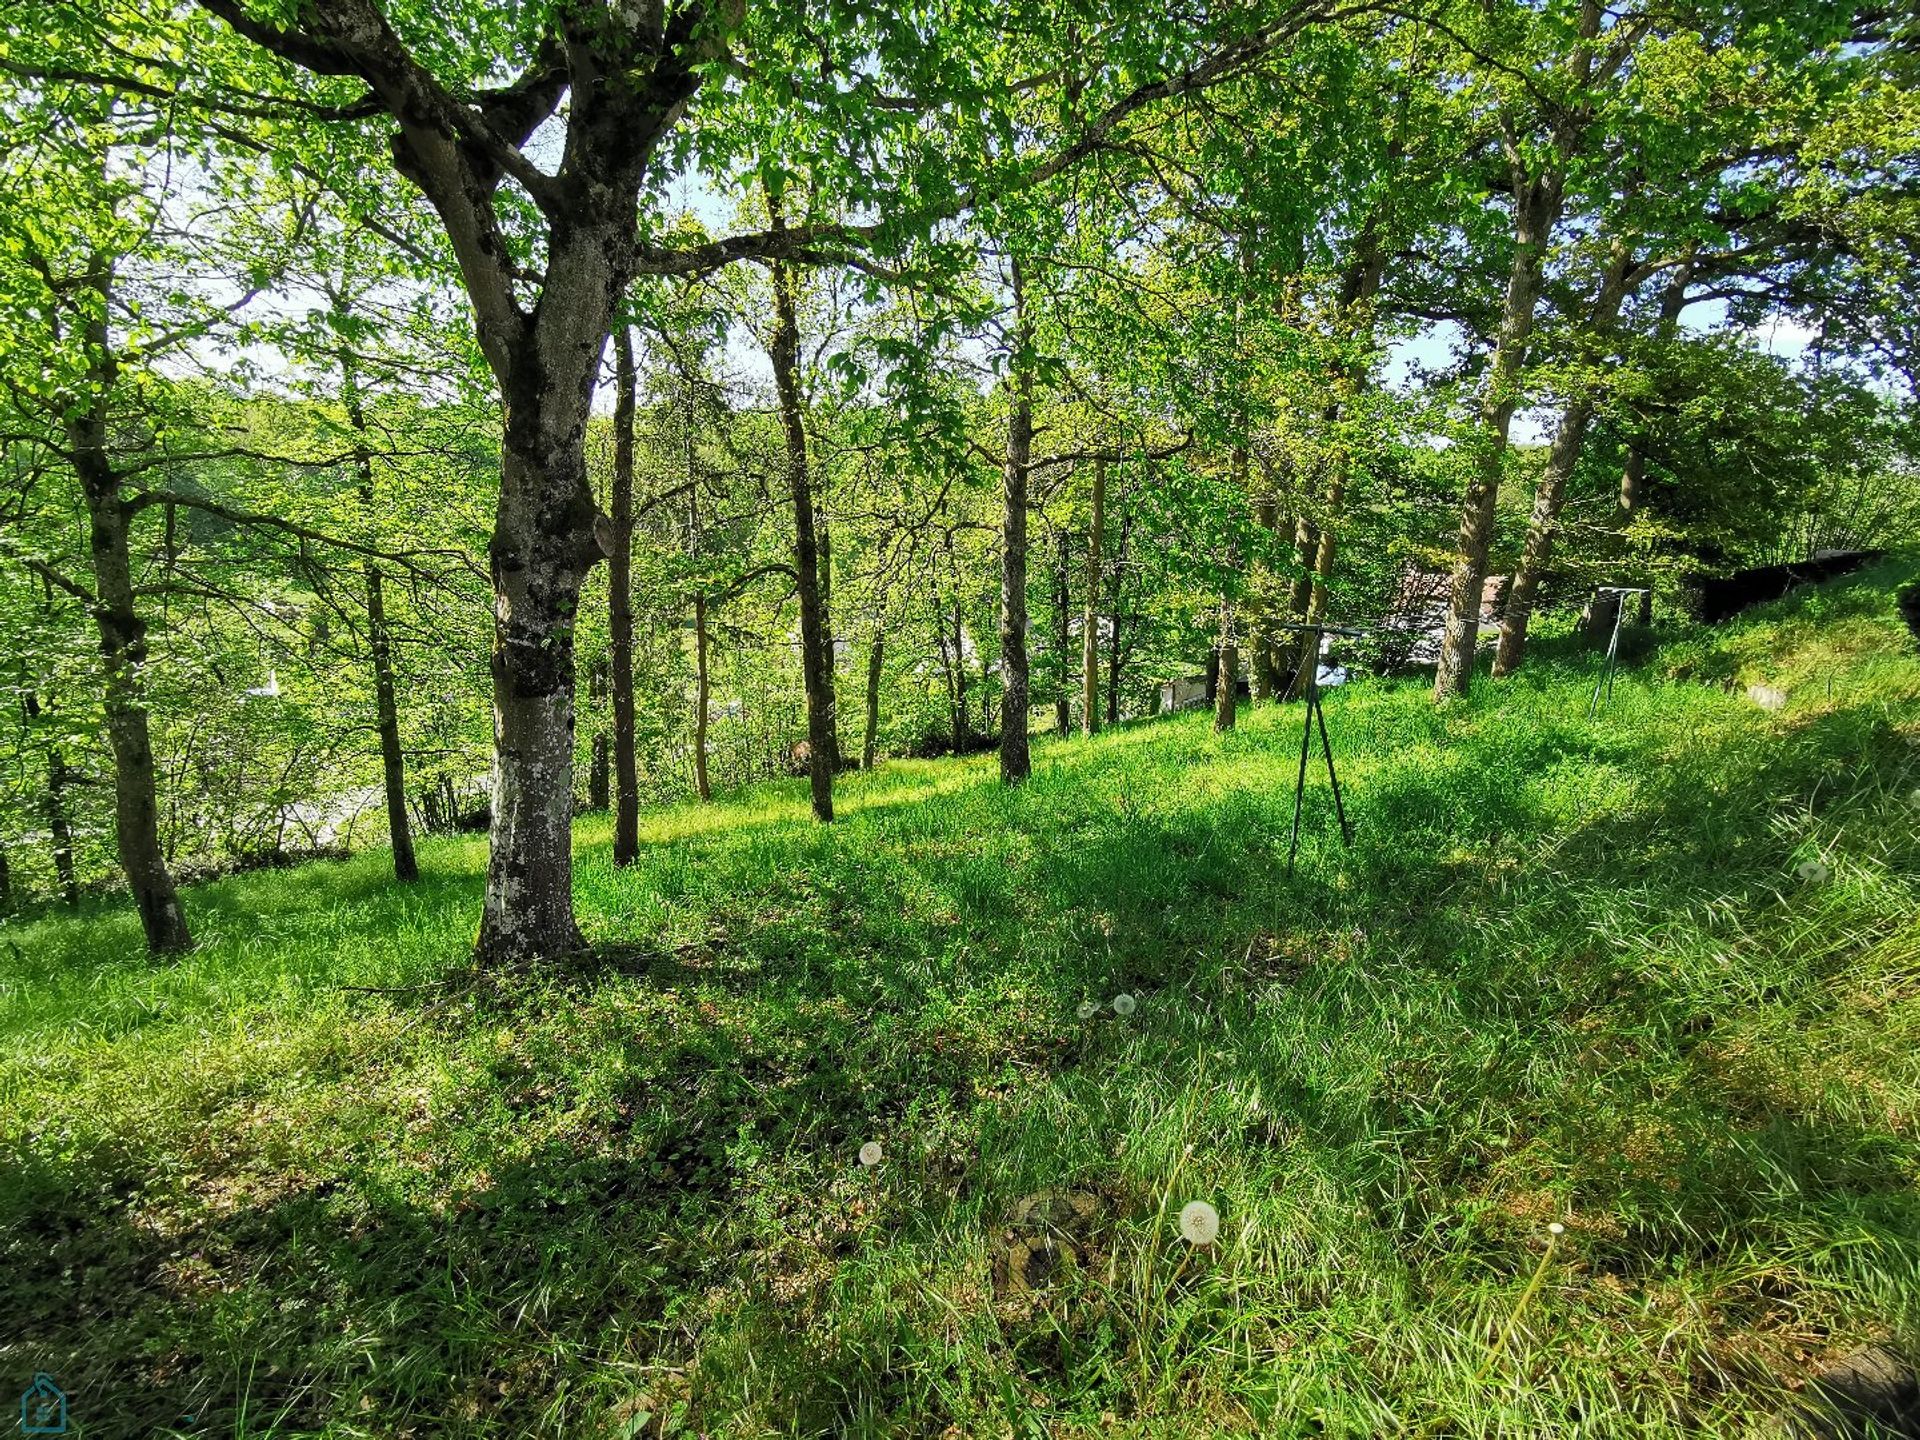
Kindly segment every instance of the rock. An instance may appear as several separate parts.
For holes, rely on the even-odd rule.
[[[998,1308],[1006,1319],[1025,1319],[1044,1306],[1050,1292],[1060,1287],[1072,1274],[1087,1267],[1094,1258],[1093,1237],[1105,1207],[1099,1195],[1086,1191],[1047,1189],[1022,1198],[1012,1207],[993,1261],[993,1284]]]
[[[1808,1388],[1818,1407],[1812,1412],[1789,1420],[1777,1431],[1784,1440],[1861,1440],[1870,1435],[1886,1440],[1920,1440],[1920,1380],[1913,1366],[1887,1345],[1872,1345],[1853,1352],[1819,1369]]]

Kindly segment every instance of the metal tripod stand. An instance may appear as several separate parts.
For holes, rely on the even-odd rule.
[[[1646,587],[1599,587],[1596,592],[1596,600],[1613,597],[1615,605],[1615,616],[1607,649],[1589,706],[1588,717],[1596,715],[1604,694],[1606,700],[1610,703],[1617,666],[1618,645],[1628,598],[1648,594]]]
[[[1306,651],[1303,731],[1298,768],[1287,872],[1290,877],[1295,869],[1304,798],[1304,790],[1312,739],[1317,727],[1344,844],[1351,849],[1353,839],[1351,825],[1346,815],[1330,745],[1318,678],[1323,640],[1326,635],[1359,636],[1370,632],[1358,628],[1298,623],[1287,623],[1274,627],[1279,630],[1312,637],[1310,645],[1301,647]]]

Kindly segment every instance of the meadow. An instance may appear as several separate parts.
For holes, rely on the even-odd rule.
[[[1738,1435],[1801,1404],[1820,1365],[1873,1341],[1912,1351],[1920,1335],[1920,656],[1894,598],[1920,571],[1911,559],[1771,605],[1712,632],[1671,625],[1626,665],[1609,705],[1587,716],[1596,659],[1569,640],[1546,641],[1527,671],[1436,712],[1422,680],[1359,680],[1326,698],[1355,844],[1343,848],[1322,774],[1310,772],[1299,866],[1286,874],[1300,710],[1252,707],[1225,738],[1191,713],[1035,745],[1031,783],[1002,789],[991,758],[892,763],[841,781],[837,824],[812,825],[799,780],[644,814],[640,864],[616,871],[603,817],[577,827],[578,907],[595,954],[564,970],[472,974],[484,842],[428,841],[420,883],[396,888],[382,854],[222,880],[189,892],[199,948],[176,964],[148,960],[127,907],[109,900],[0,927],[0,1375],[56,1378],[80,1436],[944,1435]],[[1174,1219],[1194,1199],[1217,1207],[1218,1241],[1190,1247]],[[1778,711],[1745,696],[1754,682],[1785,692]]]

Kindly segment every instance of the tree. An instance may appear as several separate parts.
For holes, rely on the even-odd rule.
[[[419,876],[408,813],[405,771],[393,661],[393,640],[385,609],[385,579],[378,561],[369,555],[363,563],[370,663],[374,683],[375,711],[382,763],[382,777],[395,878],[405,883]],[[343,343],[337,353],[341,399],[352,433],[352,450],[362,506],[370,511],[375,503],[374,461],[368,438],[369,428],[357,361],[350,345],[345,342],[351,326],[351,304],[344,289],[334,292],[330,318]]]
[[[774,302],[774,320],[768,342],[785,448],[787,488],[794,518],[793,567],[799,601],[801,658],[807,718],[807,760],[812,811],[817,822],[829,823],[834,819],[832,791],[836,747],[830,678],[832,652],[823,599],[822,568],[799,373],[799,331],[793,274],[788,262],[776,258],[768,263]],[[776,232],[785,230],[777,196],[769,190],[767,199]]]
[[[611,523],[596,509],[586,478],[585,441],[593,385],[618,302],[635,272],[686,273],[743,259],[812,259],[833,251],[854,256],[1011,189],[1039,184],[1115,141],[1135,114],[1248,69],[1318,12],[1290,8],[1179,22],[1118,10],[1105,17],[1097,65],[1056,27],[1048,37],[1057,63],[981,41],[1006,23],[984,11],[952,16],[930,37],[916,16],[863,10],[823,37],[796,11],[696,3],[637,9],[589,4],[531,4],[508,13],[362,0],[316,0],[264,17],[241,0],[198,0],[196,12],[83,9],[50,34],[27,68],[170,94],[240,143],[273,150],[304,166],[327,127],[391,127],[393,162],[438,214],[472,308],[478,343],[503,400],[501,487],[489,557],[495,588],[495,753],[489,870],[477,951],[488,965],[560,956],[583,943],[572,914],[570,833],[575,619],[585,574],[612,547]],[[871,224],[773,229],[680,249],[658,245],[641,196],[669,156],[695,154],[711,170],[777,166],[767,115],[781,115],[780,134],[804,147],[836,194],[886,217]],[[1027,100],[1027,63],[1083,99],[1085,120],[1047,154],[994,162],[978,137],[1014,97]],[[92,40],[103,32],[139,61],[133,74],[100,74]],[[528,147],[544,125],[555,135],[556,167],[543,170]],[[982,119],[932,134],[917,119],[936,112]],[[898,105],[877,102],[896,78],[908,93]],[[198,16],[217,17],[228,34],[209,33]],[[944,177],[932,193],[920,188],[921,173]]]
[[[1460,512],[1459,534],[1448,590],[1448,608],[1433,692],[1438,702],[1464,695],[1470,686],[1477,648],[1482,593],[1513,413],[1518,403],[1549,247],[1563,211],[1570,174],[1596,120],[1601,97],[1625,65],[1649,24],[1639,12],[1615,20],[1609,29],[1606,9],[1596,0],[1579,0],[1570,24],[1551,6],[1534,25],[1513,6],[1492,13],[1491,48],[1504,52],[1501,65],[1488,68],[1487,78],[1500,92],[1492,117],[1503,162],[1500,184],[1512,201],[1511,256],[1493,349],[1478,401],[1467,488]]]
[[[1009,256],[1009,277],[1012,313],[1008,362],[1009,410],[1005,458],[1003,468],[1001,538],[1002,566],[999,631],[1001,688],[999,765],[1002,784],[1017,785],[1028,779],[1031,767],[1029,743],[1030,670],[1027,643],[1028,486],[1033,436],[1033,329],[1019,256]]]
[[[613,859],[616,866],[630,865],[638,856],[638,786],[636,762],[631,581],[636,393],[637,381],[630,325],[621,324],[616,331],[614,450],[610,503],[613,537],[608,570],[610,665],[609,683],[613,717],[614,825]],[[703,779],[702,798],[707,798]]]

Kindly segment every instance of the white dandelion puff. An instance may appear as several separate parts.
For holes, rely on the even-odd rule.
[[[1123,992],[1113,997],[1111,1004],[1114,1014],[1124,1017],[1134,1014],[1137,1004],[1135,997],[1129,993]]]
[[[1079,1020],[1084,1021],[1091,1019],[1101,1009],[1097,1002],[1090,1000],[1085,1000],[1078,1005],[1076,1013]]]
[[[1219,1233],[1219,1215],[1215,1208],[1207,1202],[1196,1200],[1183,1207],[1179,1215],[1179,1227],[1183,1238],[1190,1244],[1196,1247],[1208,1246],[1214,1243]]]
[[[1830,876],[1829,867],[1822,861],[1816,858],[1810,858],[1801,862],[1796,868],[1796,874],[1801,881],[1808,884],[1823,884]]]
[[[868,1141],[861,1146],[858,1155],[859,1162],[864,1167],[871,1168],[880,1164],[883,1158],[883,1149],[878,1141]]]

